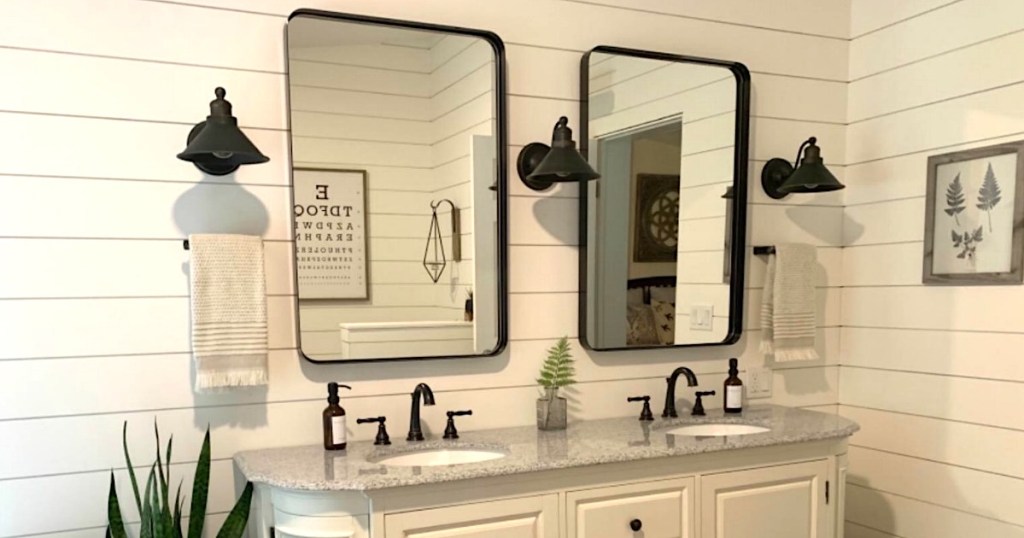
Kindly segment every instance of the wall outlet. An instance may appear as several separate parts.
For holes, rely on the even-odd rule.
[[[689,318],[690,322],[690,330],[697,331],[713,331],[713,305],[691,305]]]
[[[773,373],[771,369],[767,368],[752,368],[747,370],[746,375],[745,383],[747,391],[747,397],[752,399],[757,398],[768,398],[772,396]]]

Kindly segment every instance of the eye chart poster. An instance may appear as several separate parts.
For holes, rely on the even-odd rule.
[[[368,299],[365,171],[296,168],[293,172],[296,263],[299,299]]]

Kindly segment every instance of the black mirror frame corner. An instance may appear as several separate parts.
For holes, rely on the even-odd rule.
[[[496,169],[497,175],[495,187],[497,202],[497,287],[498,313],[497,342],[493,350],[484,354],[449,356],[414,356],[380,359],[319,360],[306,355],[301,348],[301,332],[299,310],[299,299],[297,293],[294,300],[296,335],[296,350],[303,359],[314,364],[350,364],[388,362],[402,363],[414,360],[440,360],[465,359],[496,356],[503,353],[508,344],[509,327],[508,272],[508,173],[507,64],[504,43],[498,35],[491,31],[412,21],[336,12],[301,7],[288,15],[288,22],[299,16],[306,16],[375,25],[458,34],[483,39],[493,48],[495,56],[496,128]],[[298,272],[293,270],[293,284],[298,291]],[[290,97],[286,89],[286,105],[290,111]],[[290,135],[288,141],[289,155],[293,154]],[[285,43],[286,59],[288,55],[286,38]],[[290,175],[293,166],[289,166]]]
[[[736,107],[733,201],[731,248],[729,252],[731,281],[729,301],[730,311],[727,337],[720,342],[703,344],[682,344],[670,346],[636,346],[609,348],[596,348],[588,340],[587,328],[588,270],[588,210],[589,182],[580,182],[579,195],[579,271],[578,324],[579,340],[584,348],[597,352],[720,346],[731,345],[739,341],[743,329],[746,257],[746,242],[749,153],[750,94],[751,80],[749,69],[742,63],[643,50],[601,45],[586,52],[581,58],[580,77],[579,148],[582,155],[588,158],[589,78],[589,61],[592,54],[602,53],[673,62],[695,63],[729,69],[737,80]]]

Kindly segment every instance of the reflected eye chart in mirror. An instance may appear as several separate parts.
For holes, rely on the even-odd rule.
[[[365,193],[366,175],[364,171],[307,169],[295,168],[294,173],[294,204],[296,264],[298,292],[301,297],[308,299],[368,299],[366,222],[365,213]]]

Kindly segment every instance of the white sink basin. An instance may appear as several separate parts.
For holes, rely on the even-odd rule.
[[[392,466],[401,466],[405,467],[416,466],[440,466],[475,463],[504,458],[507,454],[498,450],[480,449],[431,449],[398,454],[377,459],[374,463]]]
[[[698,424],[680,427],[674,429],[667,432],[668,434],[683,436],[727,436],[744,435],[768,432],[769,428],[752,425],[729,423],[710,423],[708,424]]]

